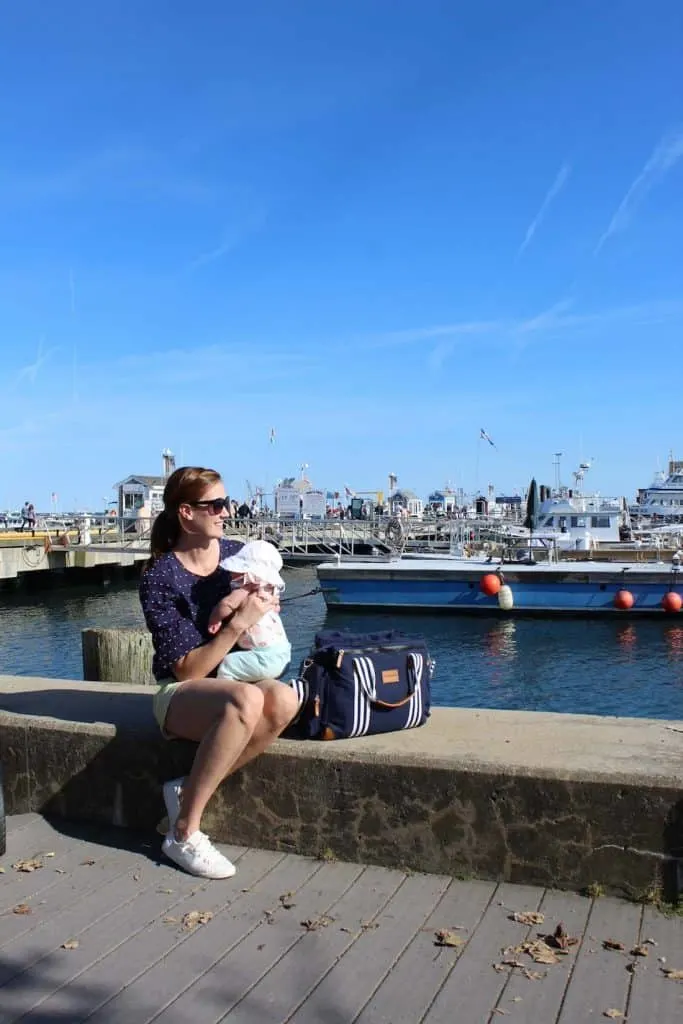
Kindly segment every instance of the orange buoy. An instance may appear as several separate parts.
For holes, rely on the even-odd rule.
[[[683,599],[677,592],[671,591],[663,595],[661,603],[663,610],[670,613],[679,612],[683,606]]]
[[[627,590],[620,590],[615,594],[614,601],[615,607],[621,610],[628,610],[632,608],[635,600],[633,594]]]
[[[500,591],[502,583],[498,574],[490,573],[483,576],[480,581],[479,588],[482,593],[488,596],[495,596]]]

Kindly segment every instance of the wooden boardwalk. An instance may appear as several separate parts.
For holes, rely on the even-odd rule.
[[[683,983],[664,972],[683,969],[683,917],[668,918],[648,908],[608,898],[594,899],[530,887],[453,879],[239,848],[226,850],[239,866],[234,880],[204,883],[159,862],[159,838],[62,822],[51,824],[34,814],[8,820],[8,850],[0,865],[0,1022],[131,1024],[159,1021],[163,1024],[285,1024],[481,1024],[503,1019],[513,1024],[581,1024],[608,1018],[639,1024],[679,1024],[683,1019]],[[537,963],[521,945],[553,931],[560,922],[577,942],[554,963]],[[543,924],[521,924],[510,917],[525,910],[544,914]],[[443,930],[454,945],[436,946],[436,933]],[[603,949],[605,939],[623,944],[624,949]],[[647,957],[629,953],[639,944]]]

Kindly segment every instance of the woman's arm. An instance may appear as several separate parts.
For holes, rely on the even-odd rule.
[[[225,656],[233,649],[242,633],[253,626],[269,611],[279,607],[279,601],[271,597],[264,596],[257,591],[246,596],[239,608],[212,639],[191,651],[176,662],[173,667],[175,678],[181,682],[190,679],[200,679],[208,677],[217,667]]]

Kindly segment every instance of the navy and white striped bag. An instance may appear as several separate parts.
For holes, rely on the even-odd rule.
[[[301,663],[299,678],[289,683],[296,689],[300,703],[300,713],[284,734],[292,738],[332,740],[408,729],[423,725],[429,716],[431,700],[431,680],[434,664],[423,639],[392,631],[368,634],[358,634],[327,631],[317,635],[309,656]]]

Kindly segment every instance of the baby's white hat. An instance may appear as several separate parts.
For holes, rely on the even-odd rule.
[[[280,573],[284,563],[278,550],[271,543],[261,540],[255,540],[247,543],[236,553],[220,562],[222,568],[235,573],[249,573],[256,578],[284,591],[285,585]]]

